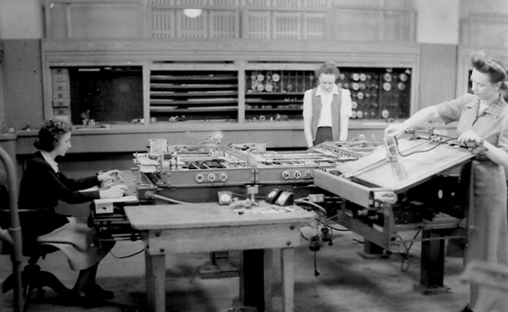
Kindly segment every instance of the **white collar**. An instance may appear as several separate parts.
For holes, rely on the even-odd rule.
[[[338,95],[339,94],[338,87],[335,83],[332,87],[332,90],[330,94],[334,95]],[[325,94],[320,86],[317,87],[316,96],[320,96],[324,94]]]
[[[58,167],[58,163],[50,156],[48,152],[44,151],[41,151],[41,153],[43,157],[49,164],[56,173],[60,172],[59,171]]]

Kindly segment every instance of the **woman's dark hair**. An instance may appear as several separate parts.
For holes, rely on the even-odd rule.
[[[65,122],[57,119],[50,119],[45,121],[39,131],[38,138],[34,143],[35,147],[40,150],[49,152],[53,151],[62,137],[62,136],[71,131],[71,126]]]
[[[339,75],[340,72],[337,66],[334,64],[330,62],[327,62],[318,67],[315,71],[315,73],[314,73],[316,78],[319,78],[321,74],[331,74],[335,75],[336,79],[340,76]]]
[[[500,82],[501,82],[500,91],[505,96],[508,92],[508,76],[506,68],[498,59],[487,57],[484,52],[480,51],[472,55],[471,61],[474,68],[481,73],[488,75],[490,82],[494,84]]]

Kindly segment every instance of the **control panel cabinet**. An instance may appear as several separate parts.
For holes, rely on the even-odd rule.
[[[319,83],[313,72],[321,63],[249,64],[244,68],[233,61],[216,64],[189,62],[190,63],[154,64],[130,67],[86,66],[64,67],[52,67],[52,110],[54,115],[65,118],[75,124],[125,123],[146,123],[225,122],[233,123],[252,122],[283,122],[303,119],[303,99],[305,91],[316,87]],[[411,103],[411,88],[413,69],[409,67],[345,67],[339,67],[338,87],[351,91],[353,120],[384,120],[409,118]]]
[[[287,120],[302,119],[303,97],[305,90],[313,88],[316,82],[312,71],[298,70],[281,70],[277,71],[267,70],[251,70],[246,72],[245,116],[247,121],[282,121]]]
[[[351,91],[352,105],[352,119],[399,119],[408,118],[410,114],[412,68],[373,68],[345,67],[340,69],[340,73],[337,82],[338,86]],[[318,78],[314,76],[314,70],[252,70],[246,72],[245,111],[246,120],[274,121],[294,119],[302,119],[303,95],[306,90],[311,89],[318,85]]]

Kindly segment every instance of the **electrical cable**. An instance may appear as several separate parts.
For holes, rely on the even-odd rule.
[[[406,154],[401,153],[399,149],[397,147],[398,154],[403,157],[407,157],[414,154],[419,153],[423,153],[428,152],[438,147],[439,146],[452,140],[454,140],[457,138],[451,138],[438,142],[436,142],[437,144],[430,148],[425,150],[417,150],[410,153]],[[398,141],[396,137],[394,137],[395,142],[398,147]]]
[[[357,237],[352,239],[354,243],[355,242],[359,244],[364,244],[364,238],[358,235],[354,235]]]
[[[398,253],[402,256],[401,267],[401,271],[403,272],[407,272],[409,268],[410,264],[408,257],[410,250],[415,241],[416,237],[420,234],[421,230],[422,229],[419,229],[414,236],[408,247],[405,242],[399,234],[398,236],[404,246],[405,250],[405,252],[401,253],[400,252]],[[407,265],[405,268],[404,265],[407,261]]]
[[[320,274],[320,273],[317,268],[317,250],[315,250],[314,253],[314,276],[319,276]]]
[[[155,194],[153,194],[153,197],[158,199],[173,203],[180,204],[192,204],[194,203],[186,202],[178,200],[163,196]]]
[[[113,257],[117,259],[125,259],[136,255],[141,253],[141,252],[145,251],[145,248],[141,249],[141,250],[126,256],[116,256],[112,251],[110,252]]]
[[[333,244],[333,229],[331,228],[322,228],[321,231],[323,232],[323,236],[322,240],[324,241],[327,241],[329,246],[332,246]],[[329,233],[328,238],[326,234],[326,233]],[[328,231],[325,231],[326,230]],[[325,239],[326,237],[326,240]]]
[[[343,232],[348,232],[351,230],[345,229],[340,229],[332,226],[316,218],[315,219],[315,220],[323,225],[325,225],[327,227],[336,231]]]
[[[307,204],[316,208],[322,212],[326,217],[327,213],[327,212],[325,208],[313,202],[301,199],[298,199],[293,202],[298,203]]]
[[[308,241],[310,240],[306,237],[305,236],[300,230],[300,232],[301,236],[304,240]]]
[[[416,134],[417,133],[429,134],[429,132],[420,130],[405,130],[405,133],[409,134],[414,133]],[[442,134],[439,134],[440,137],[443,137],[448,138],[453,140],[457,140],[457,137],[453,137]],[[404,134],[402,134],[396,137],[400,137]]]

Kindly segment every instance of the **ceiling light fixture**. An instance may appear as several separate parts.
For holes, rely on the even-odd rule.
[[[202,9],[184,9],[183,11],[185,15],[186,16],[190,18],[195,18],[201,15],[202,11]]]

